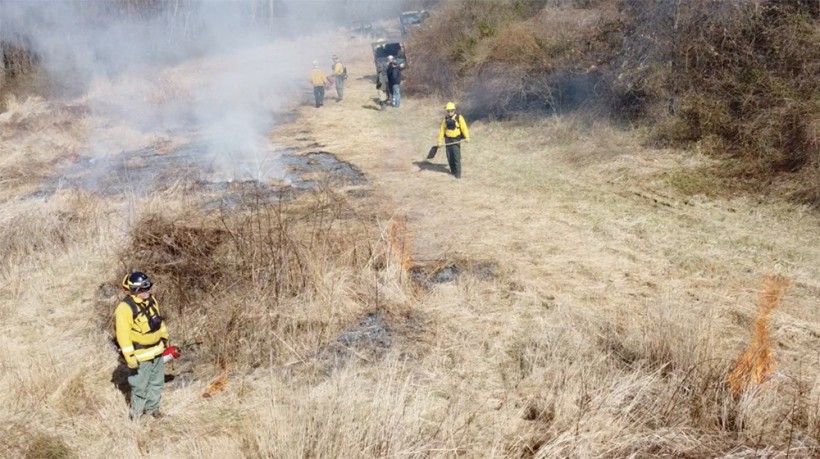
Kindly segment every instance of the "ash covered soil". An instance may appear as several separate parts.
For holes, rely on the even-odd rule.
[[[276,150],[260,154],[257,161],[242,159],[232,162],[228,173],[238,179],[225,179],[226,170],[216,168],[205,145],[190,144],[168,150],[159,146],[126,151],[100,158],[77,154],[66,161],[51,175],[46,178],[44,185],[32,197],[47,198],[60,190],[75,189],[112,197],[134,194],[144,196],[174,188],[180,188],[200,196],[204,207],[235,207],[250,199],[254,201],[271,202],[301,193],[318,190],[323,187],[361,186],[367,183],[366,177],[358,168],[329,152],[323,151],[298,152],[292,149]]]

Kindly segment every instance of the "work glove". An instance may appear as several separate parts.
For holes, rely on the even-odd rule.
[[[138,369],[139,365],[139,363],[134,355],[126,355],[125,358],[126,363],[129,369]]]

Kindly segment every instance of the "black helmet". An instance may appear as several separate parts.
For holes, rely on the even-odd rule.
[[[138,293],[150,290],[153,284],[149,277],[142,272],[136,271],[130,274],[125,276],[122,282],[122,287],[126,290],[132,293]]]

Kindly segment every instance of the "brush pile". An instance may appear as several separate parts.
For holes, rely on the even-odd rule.
[[[198,343],[197,352],[215,367],[254,368],[264,364],[280,364],[311,353],[321,344],[329,341],[362,311],[377,307],[370,292],[374,287],[367,268],[376,243],[352,205],[342,196],[324,191],[295,201],[271,205],[261,203],[249,210],[215,215],[195,210],[179,215],[148,214],[133,227],[130,246],[122,253],[122,265],[148,272],[156,279],[159,297],[175,329],[175,341]],[[101,305],[100,312],[104,318],[111,305]]]

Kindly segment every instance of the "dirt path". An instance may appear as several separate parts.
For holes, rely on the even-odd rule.
[[[673,311],[681,321],[709,316],[717,326],[744,327],[735,331],[742,336],[749,317],[762,276],[768,273],[783,273],[795,283],[786,298],[779,324],[794,342],[783,346],[785,351],[806,344],[820,349],[820,325],[816,310],[820,289],[820,228],[817,216],[803,209],[742,199],[728,201],[678,195],[664,178],[669,171],[692,165],[691,154],[642,148],[635,134],[616,130],[603,123],[586,127],[572,116],[531,122],[473,122],[473,142],[462,149],[464,176],[460,181],[447,174],[446,159],[441,154],[430,163],[421,163],[427,149],[434,143],[443,100],[405,96],[401,108],[378,111],[372,99],[376,96],[366,42],[352,43],[345,55],[350,73],[344,102],[330,101],[324,108],[302,107],[300,121],[277,132],[274,138],[303,138],[302,147],[314,143],[361,168],[397,214],[405,216],[412,232],[415,260],[459,259],[496,261],[513,284],[514,304],[533,314],[545,303],[593,307],[625,314]],[[504,320],[504,315],[489,299],[481,306],[482,320]],[[817,366],[817,359],[809,355],[802,363]]]

